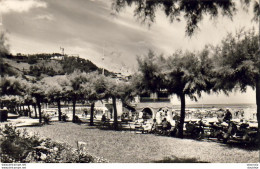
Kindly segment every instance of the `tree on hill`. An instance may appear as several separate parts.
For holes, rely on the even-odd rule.
[[[74,72],[76,70],[77,70],[88,73],[88,72],[97,71],[98,69],[98,67],[94,64],[88,60],[82,59],[83,58],[73,57],[69,57],[65,56],[64,58],[65,59],[61,61],[62,66],[65,73],[70,74]]]

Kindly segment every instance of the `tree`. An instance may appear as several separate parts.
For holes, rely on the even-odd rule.
[[[85,96],[84,97],[87,101],[91,103],[90,123],[91,126],[95,125],[94,124],[94,112],[95,102],[99,100],[101,100],[105,98],[106,86],[106,79],[104,75],[98,74],[98,72],[87,73],[87,81],[81,85],[82,87],[82,94],[83,92]]]
[[[0,83],[1,89],[0,94],[3,95],[23,95],[24,91],[25,93],[24,86],[25,81],[20,77],[11,76],[7,76],[3,78],[1,78],[1,82]]]
[[[222,40],[221,44],[215,48],[215,54],[214,52],[216,63],[216,67],[215,69],[217,81],[216,80],[215,91],[223,91],[227,94],[234,90],[239,90],[242,92],[246,92],[247,86],[251,87],[251,88],[255,89],[256,93],[257,111],[258,129],[260,129],[260,112],[259,108],[260,96],[260,58],[258,54],[260,50],[258,49],[259,43],[258,37],[254,30],[245,31],[241,30],[234,35],[230,34]]]
[[[162,72],[165,62],[165,58],[161,54],[158,58],[156,55],[153,51],[149,50],[147,56],[143,58],[139,57],[137,59],[139,67],[139,71],[142,73],[141,76],[138,77],[147,80],[143,80],[139,79],[142,81],[141,84],[139,84],[135,83],[136,87],[143,90],[143,92],[157,92],[162,88],[164,88],[164,82],[163,84],[164,78],[164,74],[163,76]],[[137,82],[136,79],[135,82]]]
[[[25,80],[20,77],[9,76],[5,76],[7,77],[1,78],[1,80],[0,87],[1,85],[0,95],[2,96],[6,95],[7,96],[15,96],[15,98],[19,98],[17,99],[6,99],[16,104],[16,106],[20,107],[20,106],[24,105],[25,101],[24,97],[26,94],[25,86],[26,82]],[[9,97],[12,98],[14,98],[13,97]],[[13,106],[12,104],[11,107]]]
[[[135,10],[135,14],[142,22],[146,22],[151,23],[155,21],[156,11],[158,9],[162,9],[170,20],[170,22],[179,21],[182,15],[186,21],[186,34],[189,36],[193,35],[194,31],[198,28],[198,24],[203,18],[206,14],[212,18],[216,18],[219,15],[220,11],[222,15],[232,18],[236,11],[237,3],[233,0],[210,0],[212,1],[204,0],[194,0],[190,1],[184,0],[153,0],[155,1],[145,0],[141,1],[137,0],[114,0],[112,6],[116,12],[119,12],[128,5],[129,7],[134,3],[136,7]],[[260,20],[260,1],[243,0],[241,1],[245,8],[249,6],[250,2],[254,2],[254,13],[255,15],[253,19],[259,22]],[[258,95],[256,99],[257,105],[257,113],[259,118],[260,110],[260,99]],[[257,81],[256,86],[255,85],[257,94],[260,89],[260,82]],[[260,51],[260,47],[260,43],[258,43],[258,50]],[[260,33],[258,36],[258,41],[260,41]],[[258,51],[258,58],[260,58],[260,53]],[[259,25],[259,31],[260,29],[260,23]],[[260,79],[259,75],[257,79]]]
[[[127,104],[127,102],[133,98],[134,94],[134,86],[129,82],[127,82],[116,79],[109,77],[107,77],[106,84],[106,96],[105,96],[107,99],[111,98],[112,100],[113,109],[114,113],[114,129],[117,130],[118,130],[118,119],[117,108],[116,104],[117,100],[120,100],[123,104]]]
[[[134,10],[136,18],[143,23],[147,23],[150,25],[155,22],[156,14],[156,10],[161,9],[165,14],[169,18],[170,22],[179,21],[182,19],[182,15],[186,22],[186,30],[187,35],[191,36],[198,27],[198,23],[202,20],[204,15],[209,15],[212,19],[222,14],[223,16],[227,16],[231,18],[236,11],[236,5],[235,1],[231,0],[210,0],[212,1],[204,0],[194,0],[190,1],[184,0],[141,0],[143,1],[137,0],[113,0],[112,7],[116,12],[120,12],[124,8],[127,6],[131,6],[135,5],[135,10]],[[248,5],[250,1],[248,0],[242,0],[244,4]]]
[[[44,81],[38,81],[34,83],[28,83],[27,86],[29,90],[31,96],[35,98],[37,107],[38,107],[39,118],[39,122],[41,125],[42,121],[42,118],[41,103],[44,102],[45,98],[46,98],[45,91],[47,88],[46,83],[45,85]]]
[[[213,74],[211,70],[214,67],[211,61],[208,57],[208,52],[205,50],[197,55],[193,53],[178,53],[174,55],[167,60],[168,66],[165,68],[167,69],[165,73],[166,77],[166,84],[168,92],[172,94],[176,94],[180,98],[181,104],[181,110],[179,128],[179,137],[182,138],[183,136],[183,128],[185,116],[185,108],[186,104],[185,97],[188,96],[192,100],[198,101],[196,96],[201,97],[201,94],[203,91],[209,93],[213,86]]]
[[[66,91],[68,90],[69,86],[69,82],[66,76],[60,76],[58,77],[51,77],[51,78],[47,80],[48,79],[43,79],[47,85],[47,88],[45,92],[46,92],[46,96],[51,100],[49,101],[55,101],[57,103],[58,111],[58,120],[61,121],[61,114],[62,116],[61,107],[61,101],[64,100],[65,100]]]
[[[67,76],[67,77],[69,81],[69,87],[67,91],[67,97],[72,101],[73,105],[73,117],[72,121],[75,123],[76,122],[75,118],[76,110],[76,102],[83,99],[84,98],[84,94],[82,88],[82,84],[86,82],[87,80],[87,74],[85,72],[75,71],[73,73]]]
[[[181,102],[181,113],[179,129],[179,137],[183,138],[183,127],[185,116],[185,97],[188,96],[193,100],[197,101],[196,95],[200,97],[202,91],[209,92],[213,85],[211,80],[213,75],[211,70],[213,67],[212,61],[208,56],[208,51],[206,48],[204,51],[197,53],[186,52],[184,53],[180,51],[175,53],[171,56],[165,60],[162,56],[158,57],[154,55],[151,56],[150,51],[147,56],[142,59],[139,59],[139,69],[142,74],[141,82],[146,85],[146,90],[154,92],[158,92],[161,90],[167,89],[169,94],[176,94],[180,98]],[[146,74],[149,74],[154,77],[160,77],[158,81],[157,78],[152,78]],[[150,84],[157,84],[156,86]],[[149,85],[147,82],[149,80]]]
[[[26,92],[24,96],[23,95],[25,105],[27,105],[28,109],[28,116],[31,117],[31,112],[30,105],[33,105],[33,100],[32,96],[28,93]]]
[[[117,83],[116,79],[110,78],[112,77],[107,77],[106,80],[106,86],[105,97],[107,100],[111,98],[112,100],[113,109],[114,115],[114,129],[116,130],[118,129],[117,110],[116,103],[116,99],[118,95],[116,94],[118,94],[117,87]]]

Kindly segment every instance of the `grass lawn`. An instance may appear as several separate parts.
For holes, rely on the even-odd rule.
[[[26,127],[29,132],[39,133],[41,136],[48,137],[56,141],[65,142],[73,146],[76,146],[76,141],[82,141],[87,143],[87,148],[90,153],[97,156],[106,158],[109,162],[118,163],[139,163],[168,161],[175,162],[202,162],[225,163],[255,163],[259,162],[259,150],[255,150],[252,148],[247,148],[209,141],[199,141],[188,139],[181,139],[170,137],[158,136],[150,134],[137,134],[126,131],[117,131],[103,130],[88,126],[88,124],[82,124],[80,125],[69,122],[65,123],[59,122],[54,122],[49,125],[45,125],[41,127],[33,126],[35,127]]]

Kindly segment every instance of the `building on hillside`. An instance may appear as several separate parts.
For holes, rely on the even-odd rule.
[[[63,60],[64,58],[64,56],[60,55],[55,55],[51,57],[51,60]]]

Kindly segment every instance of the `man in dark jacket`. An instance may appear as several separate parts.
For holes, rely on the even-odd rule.
[[[229,109],[227,109],[223,120],[226,122],[228,122],[232,119],[232,115]]]

